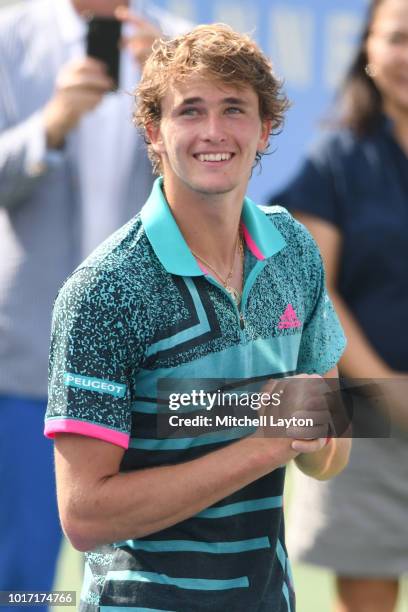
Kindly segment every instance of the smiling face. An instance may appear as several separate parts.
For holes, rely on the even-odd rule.
[[[383,98],[385,110],[393,117],[396,113],[408,113],[408,2],[404,0],[385,0],[379,6],[375,12],[370,34],[367,41],[367,50],[368,62],[372,67],[373,73],[372,77]]]
[[[187,192],[211,196],[234,192],[238,194],[245,193],[257,151],[263,151],[267,146],[271,125],[271,121],[262,121],[260,117],[258,96],[252,88],[244,85],[240,87],[225,85],[199,77],[194,77],[185,83],[169,87],[161,103],[161,119],[158,125],[150,125],[147,130],[149,138],[155,151],[161,158],[166,192],[183,197]]]

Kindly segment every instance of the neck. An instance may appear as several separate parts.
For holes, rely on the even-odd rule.
[[[384,109],[386,114],[393,122],[393,132],[396,139],[406,154],[408,155],[408,110],[400,108],[389,104],[385,104]]]
[[[190,189],[178,188],[176,193],[164,180],[164,187],[165,195],[177,223],[190,249],[222,271],[226,269],[230,263],[233,251],[236,245],[244,196],[244,193],[234,191],[224,194],[202,194],[194,192]]]

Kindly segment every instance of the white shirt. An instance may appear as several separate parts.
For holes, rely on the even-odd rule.
[[[77,167],[80,186],[82,242],[82,257],[86,257],[89,253],[120,225],[119,206],[120,199],[125,197],[124,189],[128,187],[131,162],[137,163],[135,146],[138,137],[131,120],[133,99],[130,94],[134,89],[140,75],[138,67],[125,49],[121,54],[120,63],[120,86],[117,92],[105,95],[101,103],[92,111],[82,117],[76,133],[70,143]],[[65,59],[68,61],[85,56],[86,23],[74,10],[69,0],[58,0],[56,4],[57,16],[68,55]]]
[[[120,225],[119,202],[127,195],[123,192],[128,187],[130,172],[137,166],[138,156],[145,155],[144,147],[136,146],[139,138],[132,123],[133,92],[140,77],[140,68],[126,49],[121,52],[119,88],[117,92],[105,95],[102,101],[95,110],[83,116],[76,133],[71,140],[79,176],[81,200],[82,256],[86,257],[89,253]],[[65,61],[85,56],[86,23],[75,11],[70,0],[57,0],[55,4],[60,31],[68,54]],[[130,8],[140,15],[141,11],[167,35],[173,36],[192,29],[192,24],[171,14],[149,2],[145,8],[143,0],[130,0]],[[132,32],[132,27],[125,24],[122,31],[125,36]]]

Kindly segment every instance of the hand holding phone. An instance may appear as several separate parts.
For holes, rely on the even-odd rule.
[[[72,61],[62,67],[58,73],[55,85],[55,90],[52,97],[44,108],[43,115],[48,148],[59,148],[63,145],[66,135],[75,128],[82,117],[98,106],[105,94],[113,89],[113,81],[107,74],[104,64],[94,58],[88,57],[83,57]]]

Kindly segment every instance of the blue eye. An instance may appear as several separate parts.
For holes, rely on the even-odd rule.
[[[228,107],[226,110],[227,113],[230,114],[240,114],[243,112],[241,108],[237,107]]]
[[[181,115],[193,116],[197,114],[198,114],[198,109],[194,108],[186,108],[181,111]]]

